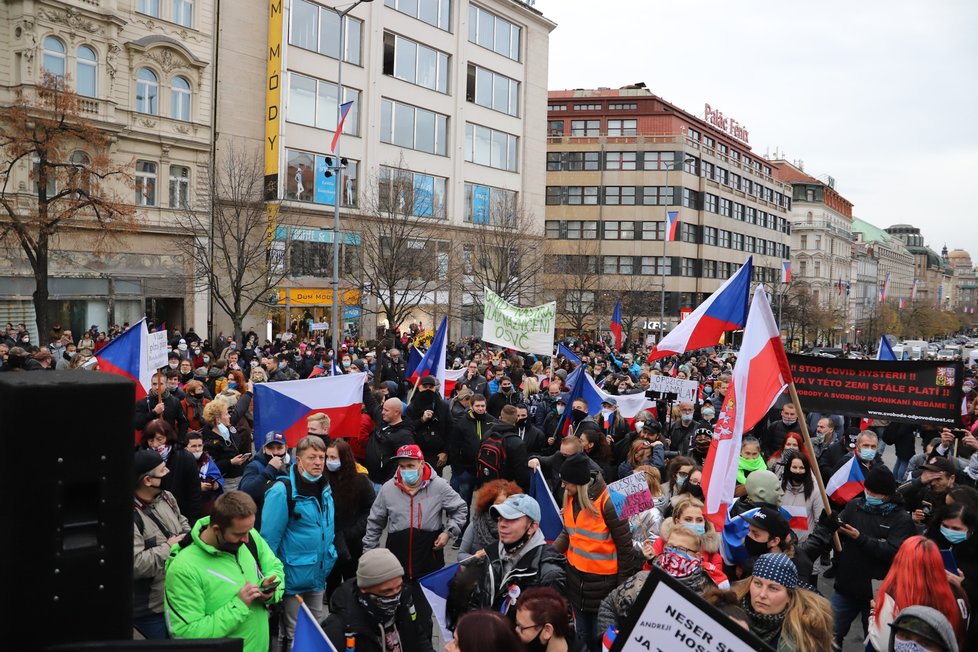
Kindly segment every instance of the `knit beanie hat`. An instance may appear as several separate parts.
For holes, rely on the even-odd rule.
[[[148,449],[141,449],[135,452],[134,457],[133,480],[134,486],[138,486],[140,479],[146,474],[152,471],[160,465],[164,463],[162,456],[154,450]]]
[[[395,555],[389,550],[385,548],[377,548],[366,552],[360,558],[357,570],[357,586],[362,589],[370,588],[404,575],[404,569]]]
[[[563,460],[560,470],[560,477],[563,481],[578,485],[586,485],[590,482],[591,476],[591,471],[589,459],[584,453],[577,453]]]
[[[958,647],[953,628],[944,614],[934,608],[918,605],[913,605],[903,609],[891,625],[891,650],[893,638],[901,631],[911,632],[925,638],[941,647],[940,649],[950,652],[958,652]]]
[[[891,471],[885,467],[877,465],[872,468],[866,475],[864,485],[866,489],[876,494],[887,496],[891,496],[895,494],[897,489],[897,483]]]

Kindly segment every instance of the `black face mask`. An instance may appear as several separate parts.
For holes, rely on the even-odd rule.
[[[523,419],[518,419],[516,423],[516,426],[521,429],[526,427],[528,420],[527,418],[521,418]]]
[[[572,412],[572,418],[576,424],[577,423],[583,420],[588,417],[588,413],[586,411],[574,409]]]
[[[790,482],[796,484],[803,484],[805,479],[808,474],[804,472],[798,473],[788,471],[786,474]]]
[[[749,536],[745,538],[745,548],[751,556],[759,556],[769,552],[768,542],[758,542],[750,537]]]
[[[689,483],[687,483],[686,488],[686,493],[698,499],[702,500],[704,496],[704,492],[702,486]]]
[[[503,546],[507,553],[511,554],[526,545],[531,536],[528,528],[519,539],[512,543],[503,543]]]
[[[541,630],[533,640],[529,642],[524,644],[527,652],[546,652],[547,648],[547,644],[540,640],[540,636],[542,633],[543,628],[541,626],[540,630]]]

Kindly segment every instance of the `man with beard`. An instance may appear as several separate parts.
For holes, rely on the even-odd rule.
[[[785,439],[788,432],[795,432],[801,434],[795,407],[792,403],[785,403],[781,410],[780,419],[772,421],[767,425],[766,432],[759,437],[765,459],[769,458],[774,452],[779,451],[783,448]]]
[[[448,462],[447,445],[452,423],[448,403],[438,395],[438,379],[430,374],[420,379],[418,388],[412,397],[406,411],[405,419],[413,425],[415,442],[421,449],[426,460],[432,460],[435,471],[440,475]]]
[[[180,399],[170,393],[166,387],[166,379],[163,374],[155,373],[151,380],[151,388],[149,394],[136,402],[134,418],[134,430],[142,430],[152,420],[160,418],[168,422],[176,431],[178,440],[183,442],[188,428],[187,417],[182,408]]]

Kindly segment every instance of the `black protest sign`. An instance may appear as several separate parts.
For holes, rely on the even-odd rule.
[[[659,568],[652,567],[645,584],[631,608],[627,619],[615,639],[611,652],[670,652],[684,650],[695,652],[761,652],[772,649],[754,635]]]
[[[789,354],[788,359],[801,403],[804,410],[866,418],[876,418],[899,422],[953,427],[960,424],[962,398],[961,389],[962,367],[960,362],[926,361],[886,361],[827,358]]]

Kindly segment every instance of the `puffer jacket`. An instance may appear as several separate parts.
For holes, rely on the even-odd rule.
[[[448,482],[436,474],[429,465],[425,464],[421,482],[414,495],[402,484],[399,472],[382,486],[370,511],[363,549],[367,551],[378,547],[381,534],[386,526],[388,534],[386,545],[398,558],[404,567],[408,578],[413,580],[444,566],[444,549],[434,550],[434,542],[442,532],[446,532],[453,538],[459,537],[466,521],[468,509],[464,501],[450,486]]]
[[[581,611],[592,613],[596,613],[602,600],[617,586],[640,569],[643,561],[632,545],[631,533],[628,523],[617,515],[612,501],[608,499],[605,504],[602,516],[615,544],[617,560],[617,574],[603,575],[584,572],[567,563],[567,591],[566,595],[572,606]],[[596,476],[588,487],[588,495],[592,501],[597,500],[608,488],[602,477]],[[569,546],[569,536],[565,528],[554,543],[554,547],[558,552],[566,553]],[[567,495],[564,498],[563,510],[574,510],[573,515],[577,515],[581,509],[571,496]]]
[[[170,492],[163,490],[148,506],[137,500],[134,507],[133,541],[134,585],[134,617],[163,613],[164,566],[172,548],[166,540],[179,533],[189,531],[190,525],[187,519],[180,513],[176,500]]]
[[[375,483],[382,484],[392,477],[398,465],[390,461],[399,447],[416,443],[413,429],[410,423],[403,420],[396,424],[390,425],[376,419],[379,426],[375,433],[371,435],[367,443],[365,457],[365,464],[368,469],[370,479]]]
[[[526,549],[507,573],[503,574],[503,563],[500,557],[499,545],[486,547],[486,556],[479,558],[471,558],[471,564],[479,564],[482,568],[482,574],[470,602],[471,609],[489,609],[506,613],[502,608],[514,585],[519,587],[520,593],[530,588],[541,587],[550,587],[563,594],[565,589],[567,559],[544,540],[542,533],[538,530],[527,544]],[[515,600],[510,600],[510,607],[515,604]],[[510,610],[513,615],[516,610]]]
[[[279,559],[284,563],[286,594],[291,595],[324,590],[326,580],[336,562],[337,555],[334,545],[335,513],[331,489],[323,477],[319,482],[323,484],[321,494],[317,499],[313,485],[297,475],[297,468],[293,465],[289,470],[290,489],[294,502],[294,515],[289,514],[285,482],[277,481],[267,490],[262,510],[261,534]]]
[[[383,640],[381,626],[358,599],[361,593],[354,578],[347,581],[336,590],[331,599],[329,607],[329,615],[321,625],[336,650],[347,650],[346,633],[353,633],[356,652],[385,652],[387,648]],[[432,641],[432,611],[426,600],[420,597],[420,589],[406,582],[401,593],[400,604],[395,614],[394,623],[400,638],[402,652],[434,652]]]
[[[259,558],[253,556],[247,545],[242,545],[235,554],[219,550],[203,541],[199,535],[210,525],[210,517],[202,517],[190,533],[192,540],[190,546],[174,548],[166,564],[165,600],[164,605],[171,634],[179,638],[244,638],[244,652],[267,652],[269,641],[269,617],[264,603],[256,599],[250,606],[239,600],[238,593],[248,582],[260,585],[259,566],[262,575],[283,578],[283,566],[257,531],[253,529],[249,534],[254,543]],[[284,591],[284,584],[280,584],[269,603],[280,602]]]
[[[481,442],[496,421],[487,413],[478,416],[471,410],[467,410],[464,415],[455,421],[451,434],[448,446],[448,457],[453,473],[459,473],[465,471],[475,473],[478,453]]]

